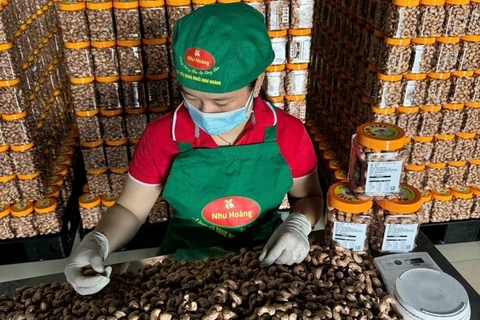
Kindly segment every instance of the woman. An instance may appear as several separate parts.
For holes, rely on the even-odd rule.
[[[266,244],[260,257],[263,265],[300,263],[306,256],[309,249],[308,235],[322,215],[323,200],[316,170],[316,156],[308,134],[299,120],[273,107],[258,96],[266,69],[275,57],[262,15],[245,3],[206,6],[181,19],[174,28],[173,45],[175,72],[183,90],[184,102],[173,112],[149,124],[137,147],[129,169],[129,176],[117,203],[104,214],[96,229],[85,238],[71,257],[65,270],[66,278],[80,294],[93,294],[108,284],[111,267],[104,268],[103,261],[109,254],[125,245],[136,233],[147,217],[160,192],[175,210],[158,255],[175,253],[177,259],[198,259],[247,246]],[[293,200],[291,213],[283,223],[276,211],[287,191]],[[93,277],[83,277],[80,270],[90,264],[98,274]]]

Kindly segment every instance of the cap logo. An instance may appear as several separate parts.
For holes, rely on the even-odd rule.
[[[208,52],[202,49],[198,48],[190,48],[185,51],[184,59],[186,63],[190,66],[196,69],[201,70],[207,70],[212,68],[215,64],[215,60],[213,56]]]

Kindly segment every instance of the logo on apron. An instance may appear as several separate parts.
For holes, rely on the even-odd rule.
[[[258,218],[261,208],[257,202],[249,198],[236,196],[230,196],[217,199],[211,202],[204,207],[202,211],[202,217],[212,225],[229,228],[238,228],[246,226],[254,222]]]

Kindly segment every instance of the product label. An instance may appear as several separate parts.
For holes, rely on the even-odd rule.
[[[399,252],[408,252],[413,250],[419,226],[418,224],[387,224],[386,227],[382,245],[382,251]]]
[[[214,200],[205,206],[202,211],[202,217],[210,224],[226,228],[238,228],[246,226],[256,220],[260,212],[260,205],[255,201],[249,198],[234,196],[226,197]]]
[[[395,193],[399,191],[400,181],[402,171],[403,161],[386,161],[384,162],[368,162],[366,185],[365,193],[369,194],[388,193]]]
[[[350,250],[357,251],[364,251],[365,242],[367,234],[367,224],[359,224],[339,222],[335,222],[333,228],[333,233],[332,240],[338,243],[345,248]]]
[[[400,133],[396,128],[391,125],[387,124],[382,124],[377,123],[366,126],[365,126],[363,130],[365,134],[371,137],[374,137],[378,139],[382,139],[387,140],[394,139],[399,137]]]

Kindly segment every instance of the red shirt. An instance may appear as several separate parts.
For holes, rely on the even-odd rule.
[[[195,126],[185,106],[181,105],[174,111],[148,124],[146,129],[136,147],[134,155],[129,166],[129,176],[141,184],[150,185],[164,185],[167,179],[174,160],[179,151],[175,141],[191,143],[194,148],[215,148],[219,147],[215,142],[212,137],[202,130],[199,130],[198,137],[195,137]],[[303,177],[309,174],[316,168],[317,160],[313,145],[305,128],[300,120],[279,109],[275,113],[272,107],[260,98],[256,98],[253,115],[234,145],[242,145],[259,143],[263,141],[265,128],[277,124],[277,141],[280,151],[287,163],[294,179]]]

